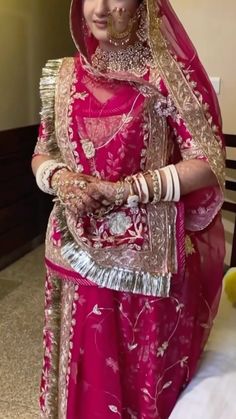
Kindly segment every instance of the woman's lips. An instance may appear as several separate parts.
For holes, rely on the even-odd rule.
[[[97,28],[101,29],[105,29],[107,26],[107,21],[93,21]]]

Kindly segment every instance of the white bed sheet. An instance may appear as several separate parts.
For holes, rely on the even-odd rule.
[[[169,419],[236,419],[236,309],[228,301],[225,294],[223,292],[219,312],[216,321],[197,373],[178,401]]]

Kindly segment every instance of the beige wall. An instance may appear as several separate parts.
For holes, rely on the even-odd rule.
[[[0,49],[1,53],[0,82],[1,101],[0,114],[0,130],[33,123],[37,120],[38,104],[37,95],[38,81],[40,70],[46,59],[71,54],[73,50],[68,28],[68,12],[70,0],[0,0]],[[196,46],[209,74],[213,76],[220,76],[222,80],[222,86],[219,98],[222,109],[224,124],[224,131],[228,133],[236,133],[236,59],[235,50],[236,28],[235,20],[236,12],[236,0],[227,0],[227,8],[223,7],[222,0],[172,0],[173,5],[187,29]]]
[[[70,0],[0,0],[0,47],[1,55],[0,78],[1,106],[0,104],[0,130],[29,125],[38,122],[39,101],[38,86],[41,69],[45,62],[49,58],[56,58],[72,54],[74,50],[70,36],[68,26],[68,12]]]
[[[235,21],[236,13],[236,0],[227,0],[224,2],[221,0],[172,0],[172,4],[186,28],[198,50],[200,56],[210,76],[220,76],[222,81],[221,91],[219,97],[223,117],[224,131],[226,133],[236,134],[236,57],[235,53],[236,31],[236,25]],[[234,215],[224,211],[223,219],[226,235],[226,263],[229,263],[231,252],[231,247],[234,224]],[[228,155],[232,158],[236,159],[236,152],[232,150],[227,150]],[[235,194],[231,193],[227,193],[227,199],[235,200]],[[227,174],[229,178],[236,175],[229,171]]]
[[[172,0],[171,2],[180,18],[183,22],[198,50],[200,56],[210,76],[220,76],[222,80],[222,88],[219,98],[222,110],[224,125],[224,132],[229,133],[236,134],[236,57],[235,53],[236,31],[236,25],[235,21],[236,15],[236,0],[226,0],[225,2],[221,0]]]

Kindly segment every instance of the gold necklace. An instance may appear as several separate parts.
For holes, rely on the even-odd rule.
[[[108,72],[129,72],[133,73],[138,76],[142,76],[146,73],[148,69],[147,67],[152,65],[153,61],[151,51],[149,46],[142,44],[139,40],[135,44],[129,45],[126,47],[110,51],[111,50],[104,50],[98,47],[92,57],[92,64],[93,68],[103,73]]]

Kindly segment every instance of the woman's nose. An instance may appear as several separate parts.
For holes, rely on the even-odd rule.
[[[94,10],[96,15],[99,16],[104,16],[108,14],[108,4],[107,0],[96,0],[95,8]]]

